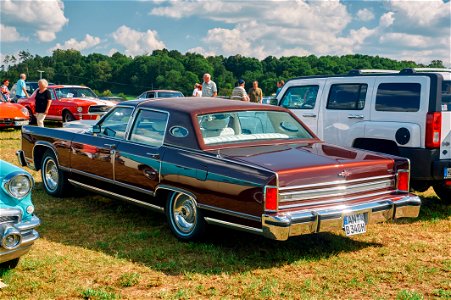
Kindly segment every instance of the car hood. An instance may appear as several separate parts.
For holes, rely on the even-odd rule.
[[[6,102],[0,102],[0,118],[4,119],[7,118],[23,118],[28,119],[29,117],[28,113],[25,113],[26,109],[25,107],[19,104]]]
[[[105,100],[90,98],[83,98],[75,97],[73,98],[60,98],[60,101],[66,101],[78,103],[83,104],[89,103],[91,105],[98,105],[113,106],[117,104],[110,101]]]
[[[375,176],[393,175],[394,165],[394,161],[391,157],[387,157],[371,152],[344,148],[320,142],[316,143],[304,144],[289,144],[251,147],[220,149],[220,155],[224,157],[271,170],[277,173],[279,178],[279,184],[281,187],[294,185],[300,185],[313,184],[321,182],[331,182],[344,179],[349,180]]]

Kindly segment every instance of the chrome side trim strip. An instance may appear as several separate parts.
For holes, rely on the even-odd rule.
[[[77,174],[95,179],[126,188],[139,192],[154,196],[155,192],[140,188],[127,184],[121,182],[106,178],[96,175],[82,171],[74,169],[69,169],[71,172]]]
[[[209,224],[211,224],[229,228],[237,230],[243,231],[260,235],[263,234],[263,230],[261,229],[248,226],[234,223],[216,219],[212,218],[204,217],[205,221]]]
[[[280,187],[279,190],[280,191],[288,190],[301,189],[311,188],[324,186],[339,185],[344,185],[352,183],[361,182],[374,181],[374,180],[390,178],[394,178],[394,175],[384,175],[380,176],[377,176],[364,178],[349,180],[341,180],[330,182],[315,184],[302,185],[296,186],[292,186]]]
[[[296,208],[309,206],[330,204],[342,202],[355,200],[362,199],[370,197],[385,195],[391,194],[394,191],[385,191],[381,192],[375,193],[346,198],[342,198],[326,201],[317,201],[305,203],[300,203],[288,205],[280,205],[279,208],[282,209]]]
[[[344,196],[366,191],[373,191],[387,188],[394,187],[394,180],[384,180],[382,181],[377,181],[362,183],[354,185],[340,185],[338,186],[320,189],[306,190],[280,193],[280,202],[288,202],[309,199],[322,198],[327,197],[331,197]]]
[[[259,217],[247,214],[229,210],[212,206],[203,204],[198,204],[198,206],[199,208],[215,212],[229,215],[253,221],[261,222],[261,217]]]
[[[164,208],[163,208],[159,206],[142,201],[115,193],[108,191],[92,186],[83,183],[70,179],[67,180],[72,184],[91,191],[111,197],[130,202],[143,206],[147,207],[154,210],[161,212],[164,212]]]

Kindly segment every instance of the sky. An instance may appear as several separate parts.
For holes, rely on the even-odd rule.
[[[194,52],[206,55],[220,55],[229,56],[239,54],[263,59],[268,56],[280,57],[285,56],[366,54],[427,64],[434,60],[442,60],[447,67],[451,67],[451,4],[449,0],[397,1],[393,0],[379,1],[355,1],[259,0],[203,0],[107,1],[82,1],[38,0],[32,1],[0,0],[0,43],[0,58],[3,64],[4,55],[14,55],[23,50],[42,56],[51,55],[54,49],[77,49],[83,54],[98,53],[109,55],[120,52],[130,56],[145,55],[157,49],[177,50],[182,53]]]

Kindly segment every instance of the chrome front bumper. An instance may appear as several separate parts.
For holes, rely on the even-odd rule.
[[[29,221],[24,221],[17,223],[13,224],[9,223],[0,224],[1,230],[3,233],[6,227],[13,227],[19,231],[22,238],[20,244],[16,248],[12,249],[7,249],[0,245],[0,263],[2,263],[19,257],[27,253],[30,249],[33,244],[39,237],[39,233],[34,229],[40,225],[40,219],[34,215]],[[2,237],[0,235],[0,240]]]
[[[414,195],[408,195],[397,201],[386,200],[354,205],[342,205],[331,208],[326,208],[314,210],[290,212],[273,215],[264,214],[262,217],[262,224],[263,236],[277,240],[286,240],[290,237],[305,234],[338,230],[343,229],[343,217],[347,215],[362,213],[366,213],[368,218],[368,224],[377,223],[402,218],[413,218],[418,217],[421,204],[421,199]]]

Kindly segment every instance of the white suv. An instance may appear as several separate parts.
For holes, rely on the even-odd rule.
[[[322,139],[330,143],[345,146],[349,146],[406,157],[411,160],[411,185],[414,190],[423,191],[432,185],[437,194],[442,200],[451,202],[451,69],[405,69],[400,71],[380,70],[353,70],[348,75],[299,77],[288,81],[278,95],[277,99],[279,105],[290,109]]]

